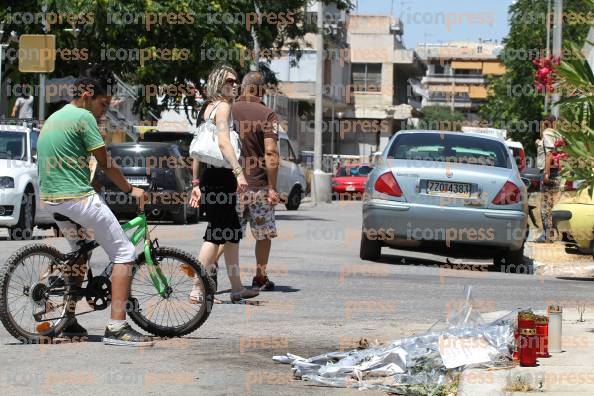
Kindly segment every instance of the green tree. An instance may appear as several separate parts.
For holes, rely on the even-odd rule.
[[[560,89],[568,95],[560,101],[561,111],[561,117],[557,124],[557,129],[566,142],[563,151],[569,155],[562,163],[562,174],[566,179],[583,181],[582,188],[587,188],[592,197],[594,190],[594,74],[591,67],[583,56],[578,46],[572,44],[571,48],[575,56],[562,62],[556,71],[560,79]]]
[[[466,118],[462,113],[455,111],[451,111],[449,107],[436,105],[438,106],[427,106],[422,109],[422,117],[418,125],[413,129],[449,130],[447,131],[460,131]]]
[[[522,142],[527,151],[533,154],[535,151],[534,142],[537,130],[528,131],[531,125],[537,125],[542,118],[544,109],[544,95],[536,92],[534,85],[535,68],[531,61],[545,55],[546,45],[546,23],[547,1],[539,0],[518,0],[509,7],[510,32],[503,42],[505,48],[499,56],[499,60],[505,65],[506,71],[504,75],[492,81],[490,87],[491,91],[486,104],[481,108],[480,115],[495,127],[508,130],[508,136]],[[564,0],[564,14],[563,39],[583,43],[588,31],[594,7],[592,0]]]
[[[63,53],[57,56],[55,72],[49,77],[77,75],[91,64],[101,64],[113,70],[129,82],[142,87],[171,85],[179,89],[166,94],[164,103],[158,103],[155,96],[142,95],[137,107],[141,116],[149,109],[157,113],[173,103],[187,110],[194,106],[194,97],[182,95],[186,85],[191,85],[203,92],[202,81],[215,63],[228,63],[241,72],[247,71],[253,61],[254,33],[261,49],[260,58],[264,67],[277,49],[289,47],[298,57],[300,53],[299,39],[307,33],[316,31],[315,23],[309,23],[304,10],[308,0],[283,0],[267,1],[241,0],[130,0],[123,1],[107,0],[6,0],[0,10],[0,22],[5,33],[0,42],[5,42],[9,32],[43,34],[43,23],[38,19],[32,24],[21,24],[21,18],[14,18],[16,13],[41,13],[44,5],[48,5],[46,11],[55,15],[66,14],[83,16],[73,24],[67,19],[51,24],[48,33],[56,35],[56,48],[76,48],[86,50],[86,55],[76,59]],[[5,71],[3,78],[18,79],[17,62],[8,60],[4,65]],[[182,51],[187,55],[174,60],[171,52],[165,60],[162,49]],[[112,55],[114,50],[125,51],[129,56],[124,60]],[[342,9],[352,6],[349,0],[333,1]],[[259,21],[254,16],[257,7],[263,16]],[[154,59],[160,49],[161,59]],[[10,46],[18,49],[18,43],[14,42]],[[179,16],[170,20],[170,14]],[[129,15],[135,21],[129,24]]]

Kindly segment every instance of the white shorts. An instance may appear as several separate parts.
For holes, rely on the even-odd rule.
[[[57,213],[68,218],[73,221],[55,221],[69,243],[73,251],[78,249],[77,242],[84,239],[97,241],[107,254],[111,262],[117,264],[134,262],[136,258],[136,250],[113,213],[97,193],[83,198],[69,200],[57,203],[53,202],[43,202],[44,208],[51,213]],[[82,231],[77,224],[83,227]]]

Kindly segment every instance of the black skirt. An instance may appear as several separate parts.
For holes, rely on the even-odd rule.
[[[237,189],[237,181],[231,169],[211,166],[207,166],[202,175],[201,182],[201,210],[207,219],[208,223],[203,239],[214,244],[223,244],[227,242],[238,243],[242,238],[242,231],[236,207],[238,202]]]

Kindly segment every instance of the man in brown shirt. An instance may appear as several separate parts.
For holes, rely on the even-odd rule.
[[[271,246],[271,239],[277,236],[274,214],[274,207],[279,201],[279,196],[276,190],[277,175],[279,162],[278,143],[278,122],[276,114],[262,103],[262,97],[265,90],[264,80],[261,72],[248,72],[242,82],[242,94],[235,102],[232,109],[232,114],[235,121],[236,130],[239,132],[242,145],[242,157],[244,172],[248,185],[248,191],[240,198],[239,209],[240,219],[244,234],[249,221],[252,234],[256,240],[255,251],[257,266],[256,275],[253,279],[252,286],[265,290],[273,290],[275,285],[268,277],[266,272]]]

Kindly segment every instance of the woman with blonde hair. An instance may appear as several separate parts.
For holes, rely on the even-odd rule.
[[[208,221],[208,225],[204,237],[204,242],[199,254],[199,261],[212,273],[216,270],[215,263],[220,245],[225,245],[224,256],[231,287],[231,301],[236,302],[246,298],[252,298],[259,294],[259,289],[245,289],[242,284],[239,269],[239,242],[242,237],[242,231],[236,207],[238,198],[237,192],[244,192],[247,188],[247,183],[241,166],[232,146],[230,133],[233,127],[231,116],[231,106],[237,94],[237,74],[232,68],[226,65],[221,65],[213,69],[209,75],[206,88],[207,100],[201,112],[202,117],[201,121],[213,120],[217,128],[218,145],[223,156],[230,165],[232,169],[206,165],[200,181],[198,177],[199,160],[193,159],[193,187],[190,203],[192,207],[196,208],[201,205]],[[199,303],[200,291],[195,288],[190,295],[190,302]]]

